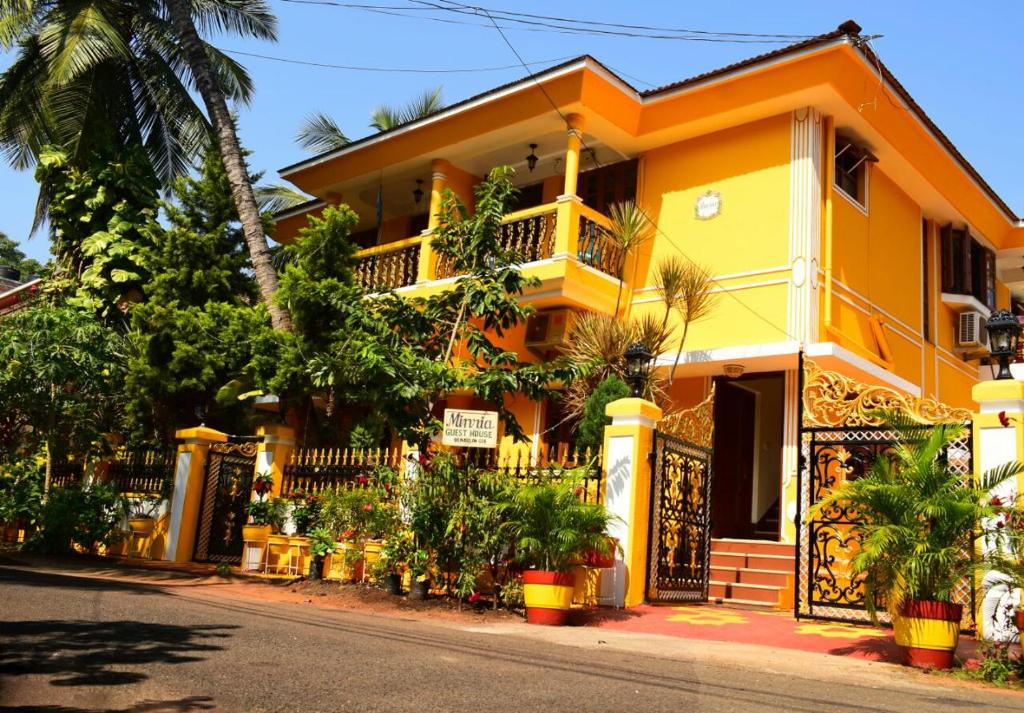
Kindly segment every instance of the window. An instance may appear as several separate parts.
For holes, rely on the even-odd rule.
[[[866,209],[867,204],[868,172],[868,165],[878,161],[871,153],[851,140],[837,135],[834,169],[834,183],[847,197]]]
[[[512,212],[538,206],[543,204],[543,192],[544,186],[543,181],[529,185],[520,187],[516,200],[512,202],[507,212]]]
[[[414,237],[419,235],[428,228],[429,222],[429,213],[423,213],[410,217],[409,237]]]
[[[636,200],[638,160],[629,160],[605,166],[580,173],[578,178],[577,193],[585,205],[607,216],[610,205],[628,200]]]
[[[922,220],[922,333],[923,339],[927,342],[931,342],[930,323],[930,290],[931,286],[930,275],[929,245],[930,230],[930,226],[927,220]]]
[[[377,245],[378,235],[378,228],[375,227],[349,234],[349,242],[355,244],[361,249],[372,247]]]
[[[995,253],[970,236],[967,228],[959,229],[947,224],[942,228],[941,237],[942,261],[942,291],[946,293],[972,296],[991,310],[995,309],[996,298],[995,291]]]

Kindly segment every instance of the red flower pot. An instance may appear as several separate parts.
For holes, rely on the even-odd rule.
[[[1019,632],[1024,636],[1024,609],[1019,609],[1015,611],[1014,617],[1015,623],[1017,627]]]
[[[547,625],[564,625],[567,619],[574,587],[574,576],[570,573],[566,573],[536,570],[528,570],[523,573],[524,595],[528,623]]]
[[[903,664],[920,668],[948,669],[954,665],[954,656],[958,642],[963,605],[944,602],[921,600],[908,600],[903,606],[899,615],[894,618],[893,625],[896,643],[900,648]]]
[[[602,552],[595,550],[588,552],[583,556],[583,565],[587,567],[608,569],[615,566],[615,555],[618,548],[618,539],[613,537],[608,537],[608,549],[607,553]]]

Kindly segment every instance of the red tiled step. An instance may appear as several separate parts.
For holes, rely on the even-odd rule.
[[[740,569],[758,569],[786,573],[792,573],[794,566],[794,556],[760,554],[750,555],[738,552],[717,552],[713,550],[710,555],[711,567],[730,567]]]

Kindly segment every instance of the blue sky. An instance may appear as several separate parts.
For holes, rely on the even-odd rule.
[[[730,32],[820,34],[851,17],[869,34],[884,35],[872,43],[876,51],[932,118],[1015,211],[1024,214],[1024,183],[1019,178],[1024,162],[1024,99],[1019,32],[1024,23],[1024,2],[966,3],[946,0],[922,2],[680,2],[582,2],[478,0],[493,8],[610,22]],[[305,115],[322,110],[335,117],[351,139],[368,134],[367,114],[380,102],[401,103],[427,88],[443,83],[445,101],[452,102],[525,75],[521,68],[486,72],[436,75],[332,70],[240,57],[254,76],[257,89],[253,104],[240,110],[242,140],[252,152],[251,164],[276,179],[276,170],[307,155],[291,140]],[[493,28],[441,23],[351,9],[271,0],[281,24],[277,45],[227,38],[217,40],[222,48],[324,63],[399,68],[475,68],[515,65],[518,61]],[[617,71],[652,85],[666,84],[779,46],[763,44],[723,44],[557,34],[508,29],[507,34],[526,61],[553,60],[589,53]],[[21,241],[27,253],[41,259],[49,252],[44,235],[26,241],[36,194],[31,172],[17,172],[3,165],[0,169],[0,230]],[[408,0],[368,0],[374,4],[405,5]],[[0,69],[11,59],[0,55]]]

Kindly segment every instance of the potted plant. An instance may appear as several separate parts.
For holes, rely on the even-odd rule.
[[[374,571],[377,580],[383,584],[385,590],[394,595],[402,595],[402,576],[414,551],[413,535],[410,531],[402,529],[389,535],[384,540],[378,560],[375,564]]]
[[[530,485],[513,492],[510,499],[497,505],[503,509],[506,520],[503,526],[514,542],[517,559],[529,568],[523,572],[524,595],[528,622],[537,624],[562,625],[566,621],[572,598],[574,579],[571,569],[588,553],[608,554],[613,547],[606,533],[614,518],[603,505],[582,503],[576,493],[580,482],[568,471],[561,481]]]
[[[319,580],[323,578],[324,564],[325,557],[333,552],[338,546],[329,530],[323,527],[318,527],[310,530],[307,535],[309,542],[311,559],[309,573],[309,580]]]
[[[985,529],[1002,520],[1008,509],[990,492],[1008,479],[1024,471],[1024,464],[1008,463],[983,473],[976,484],[963,485],[963,475],[947,463],[948,450],[963,433],[964,425],[947,423],[925,428],[902,413],[885,412],[880,415],[897,438],[893,450],[876,458],[862,477],[846,481],[810,509],[808,519],[836,507],[860,515],[849,536],[859,539],[860,547],[851,560],[853,577],[863,577],[866,609],[877,625],[879,603],[889,613],[904,663],[911,666],[944,669],[952,666],[961,626],[962,605],[952,600],[959,582],[979,570],[973,556],[978,539],[989,536]]]
[[[319,518],[321,507],[321,500],[317,495],[308,494],[301,490],[297,490],[287,495],[291,505],[290,516],[297,535],[305,535],[314,528]]]
[[[252,488],[257,497],[249,503],[248,510],[249,522],[243,528],[243,537],[244,541],[267,542],[272,531],[279,530],[283,524],[284,516],[284,503],[281,499],[268,497],[272,489],[273,478],[270,474],[266,473],[255,476]]]
[[[137,537],[151,537],[155,529],[156,519],[162,500],[159,496],[145,496],[143,497],[127,499],[128,511],[128,525],[133,535]]]
[[[409,558],[408,566],[411,577],[409,599],[423,600],[427,598],[430,588],[429,572],[430,568],[430,553],[423,548],[413,551]]]

